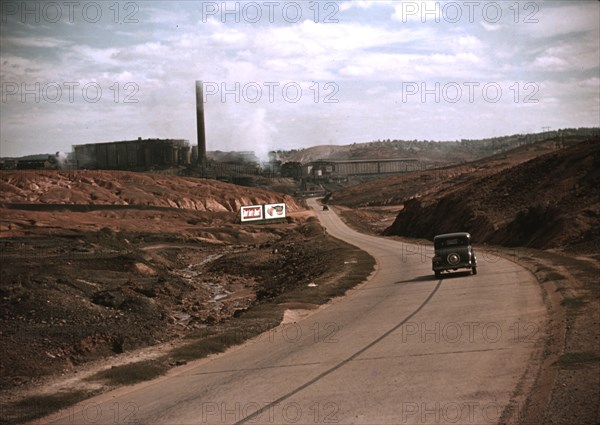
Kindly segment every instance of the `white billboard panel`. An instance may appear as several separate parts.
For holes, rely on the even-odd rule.
[[[243,222],[252,221],[263,220],[263,209],[262,205],[255,205],[251,206],[242,206],[240,211],[241,215],[241,221]]]
[[[277,204],[266,204],[265,207],[265,219],[270,219],[285,218],[286,214],[286,207],[285,203],[279,203]]]

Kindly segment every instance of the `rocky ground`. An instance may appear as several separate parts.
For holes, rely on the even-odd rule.
[[[173,234],[154,234],[115,232],[106,227],[97,233],[80,234],[76,237],[5,238],[0,240],[3,265],[1,276],[0,302],[3,354],[0,369],[0,384],[2,389],[8,389],[53,372],[67,370],[90,360],[160,343],[184,335],[192,330],[222,322],[262,300],[317,276],[325,270],[327,259],[318,257],[318,250],[308,252],[304,246],[308,240],[301,233],[316,231],[306,224],[283,236],[283,229],[271,229],[273,240],[261,244],[216,246],[179,237]],[[310,275],[302,264],[313,264]]]
[[[228,320],[256,304],[311,281],[327,270],[331,257],[323,254],[325,233],[293,198],[259,189],[249,189],[208,180],[131,173],[42,171],[38,172],[0,172],[0,255],[3,266],[0,271],[0,334],[3,354],[0,366],[0,390],[8,392],[53,373],[69,371],[89,361],[161,343]],[[240,225],[237,210],[241,204],[285,202],[290,216],[282,223],[259,225]]]

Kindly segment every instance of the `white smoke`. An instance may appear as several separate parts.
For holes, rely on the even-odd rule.
[[[57,163],[59,169],[64,169],[66,165],[66,162],[68,158],[66,153],[59,151],[55,154]]]
[[[249,150],[253,150],[255,154],[260,160],[265,162],[269,160],[268,152],[275,149],[275,142],[278,131],[276,127],[271,123],[264,108],[258,108],[251,113],[248,117],[241,125],[242,136],[241,137],[243,141],[241,145],[248,148]]]

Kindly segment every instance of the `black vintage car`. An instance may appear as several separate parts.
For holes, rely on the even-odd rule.
[[[443,271],[455,271],[459,269],[470,269],[473,274],[477,274],[477,262],[476,257],[471,245],[471,237],[469,233],[465,232],[453,233],[438,235],[434,237],[434,245],[435,253],[432,259],[432,270],[434,271],[436,278],[440,278]]]

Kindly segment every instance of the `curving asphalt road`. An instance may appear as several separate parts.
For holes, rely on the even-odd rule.
[[[226,353],[183,366],[156,380],[104,394],[44,421],[48,423],[75,424],[107,424],[128,423],[151,424],[316,424],[493,424],[501,421],[515,422],[522,408],[520,400],[539,364],[547,318],[540,289],[529,272],[513,263],[490,254],[478,252],[478,275],[463,273],[440,280],[433,277],[430,266],[431,247],[414,245],[358,233],[348,228],[333,211],[320,211],[315,200],[309,200],[329,234],[362,248],[377,260],[377,270],[367,282],[297,323],[284,325]]]

